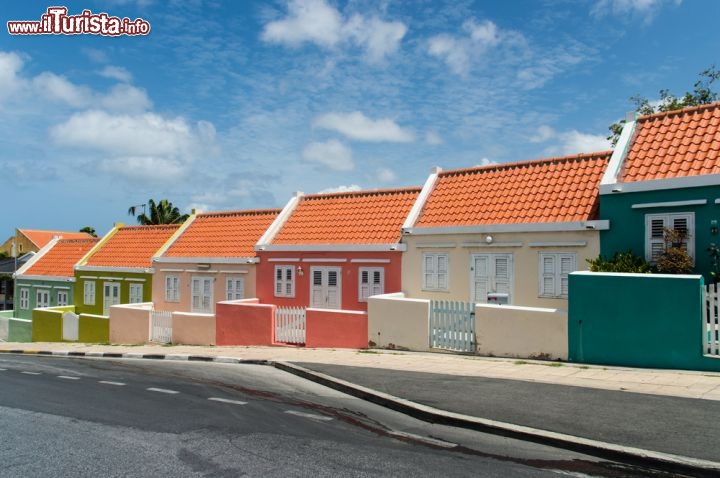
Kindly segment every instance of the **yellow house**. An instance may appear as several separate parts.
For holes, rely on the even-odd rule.
[[[599,231],[609,228],[609,223],[598,219],[599,208],[598,187],[612,152],[597,153],[446,171],[434,170],[426,182],[416,209],[412,211],[403,229],[403,241],[407,246],[402,265],[402,287],[406,297],[436,300],[468,301],[479,304],[492,303],[559,309],[567,309],[568,273],[587,269],[586,261],[599,255]]]

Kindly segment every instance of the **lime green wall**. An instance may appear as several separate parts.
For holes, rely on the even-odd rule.
[[[645,257],[645,214],[680,212],[695,212],[695,273],[702,274],[708,283],[710,279],[710,258],[706,250],[711,242],[720,244],[720,235],[711,235],[710,220],[717,220],[720,224],[720,204],[715,204],[715,200],[720,198],[720,186],[701,187],[628,193],[618,193],[604,194],[600,196],[600,218],[610,220],[610,229],[600,233],[601,254],[609,258],[616,252],[623,252],[631,249],[635,254]],[[640,204],[677,201],[698,200],[705,199],[708,204],[702,205],[632,209],[632,204]]]
[[[50,307],[54,307],[58,305],[58,292],[68,292],[68,305],[73,305],[74,287],[73,282],[67,281],[37,280],[24,279],[20,276],[15,282],[15,317],[25,319],[32,319],[32,310],[37,307],[37,300],[36,293],[38,289],[48,289],[50,298]],[[30,290],[29,301],[29,309],[20,309],[20,288],[26,288]]]
[[[570,290],[568,323],[569,361],[636,367],[669,368],[715,371],[720,371],[720,360],[703,356],[703,308],[701,292],[704,282],[701,276],[680,276],[595,273],[572,273],[570,277]]]
[[[75,274],[76,280],[75,285],[76,309],[78,314],[82,314],[103,315],[103,287],[106,282],[114,282],[120,284],[120,303],[125,304],[129,303],[129,289],[131,283],[141,283],[143,286],[143,302],[152,302],[152,274],[148,273],[139,273],[108,271],[77,271],[76,269]],[[84,282],[89,281],[95,282],[95,304],[84,304]],[[145,282],[130,281],[126,279],[143,279]]]
[[[33,311],[32,320],[32,342],[58,342],[62,341],[62,314],[67,311],[74,311],[74,306],[58,307],[51,309],[37,309]]]
[[[85,314],[80,314],[79,319],[79,324],[78,341],[86,343],[109,343],[109,319],[104,317]]]

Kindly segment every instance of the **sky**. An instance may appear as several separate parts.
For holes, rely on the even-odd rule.
[[[70,230],[91,226],[102,236],[116,223],[135,224],[127,208],[166,198],[182,210],[215,211],[283,207],[297,190],[308,193],[421,186],[435,165],[445,170],[607,150],[607,127],[633,109],[630,96],[640,95],[654,101],[665,88],[679,95],[691,89],[700,72],[720,62],[720,2],[713,0],[413,0],[318,0],[236,1],[88,0],[44,3],[36,0],[3,2],[0,38],[0,190],[4,206],[0,216],[0,242],[17,228]],[[40,21],[50,6],[65,6],[68,15],[99,14],[148,22],[147,35],[106,36],[95,34],[10,35],[7,21]]]

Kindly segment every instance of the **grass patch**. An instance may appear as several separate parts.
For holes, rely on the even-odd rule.
[[[562,367],[563,365],[562,363],[556,362],[552,362],[554,363],[542,364],[549,367]]]
[[[376,354],[380,353],[374,350],[366,349],[362,349],[364,350],[358,350],[357,354],[358,353],[371,354]]]
[[[522,360],[518,360],[513,362],[515,366],[516,365],[524,365],[528,363],[527,361]]]

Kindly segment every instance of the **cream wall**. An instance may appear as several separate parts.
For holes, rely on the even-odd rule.
[[[244,298],[256,297],[256,277],[254,264],[242,264],[212,263],[209,268],[200,267],[198,263],[187,263],[155,262],[154,267],[153,282],[152,287],[153,295],[152,299],[156,310],[187,312],[192,312],[191,303],[191,286],[193,277],[212,277],[214,282],[211,314],[215,312],[215,303],[226,300],[226,282],[228,278],[244,278]],[[177,276],[179,280],[179,301],[167,302],[165,294],[165,280],[167,276]]]
[[[398,349],[405,349],[417,351],[429,351],[428,333],[429,329],[429,301],[420,299],[406,299],[402,293],[387,294],[372,296],[368,299],[368,341],[370,347]]]
[[[471,254],[476,253],[511,253],[513,257],[512,305],[517,305],[548,308],[567,309],[567,299],[547,298],[539,297],[539,253],[544,252],[576,253],[576,270],[588,270],[586,259],[595,259],[599,254],[599,232],[595,230],[568,232],[541,232],[468,234],[405,235],[402,242],[408,245],[402,259],[402,290],[407,297],[437,300],[450,300],[471,301]],[[449,262],[448,269],[448,291],[422,291],[423,267],[423,256],[424,252],[440,252],[448,253]],[[492,243],[488,245],[485,240],[488,235],[492,236]],[[559,245],[560,242],[568,244],[583,243],[583,245]],[[530,243],[545,243],[541,247]]]

